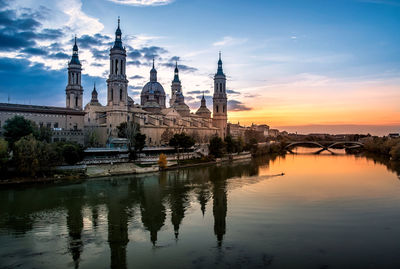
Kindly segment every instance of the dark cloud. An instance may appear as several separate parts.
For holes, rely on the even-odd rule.
[[[140,90],[144,87],[140,86],[136,86],[130,85],[129,88],[130,89],[133,91],[136,90]]]
[[[48,54],[47,50],[46,50],[42,48],[35,48],[31,47],[33,48],[26,48],[20,51],[20,52],[32,55],[37,55],[35,56],[40,55],[46,55]]]
[[[139,79],[143,79],[144,77],[140,75],[135,75],[128,78],[132,80]]]
[[[252,108],[247,106],[241,102],[236,100],[228,100],[228,110],[235,111],[247,111],[252,110]]]
[[[140,51],[132,48],[131,46],[129,50],[128,51],[128,55],[127,53],[128,58],[135,60],[138,60],[142,55]]]
[[[194,91],[190,91],[186,93],[189,94],[201,94],[205,93],[206,94],[210,92],[209,90],[204,91],[196,90]]]
[[[91,63],[91,66],[99,67],[103,67],[105,65],[98,63]]]
[[[109,59],[109,50],[107,49],[101,50],[94,48],[92,48],[91,51],[93,56],[96,60],[100,60]]]
[[[50,40],[59,38],[63,36],[63,33],[61,29],[43,29],[41,32],[37,33],[36,39],[43,40]]]
[[[233,90],[228,89],[225,91],[229,94],[238,94],[236,95],[242,94],[240,92]]]
[[[169,59],[170,62],[175,62],[180,61],[180,57],[178,56],[174,56]]]
[[[180,71],[189,72],[194,72],[198,70],[197,68],[196,70],[196,68],[185,65],[178,64],[178,68]],[[163,63],[160,65],[170,68],[175,68],[176,64],[174,63]]]
[[[61,52],[57,52],[59,53],[56,53],[48,55],[49,58],[56,59],[65,59],[65,60],[70,58],[72,56],[66,55],[68,54]]]
[[[127,64],[129,64],[133,65],[138,66],[138,67],[142,65],[142,63],[140,61],[136,60],[134,61],[128,61]]]
[[[144,47],[140,49],[140,53],[142,54],[145,59],[150,60],[154,58],[158,58],[160,55],[161,54],[169,52],[165,49],[157,46],[151,46],[149,47]]]

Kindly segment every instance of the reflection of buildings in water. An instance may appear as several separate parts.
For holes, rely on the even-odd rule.
[[[83,220],[82,209],[84,193],[83,189],[76,189],[72,188],[66,196],[65,204],[67,211],[67,225],[69,238],[68,239],[68,249],[72,256],[75,268],[79,268],[80,257],[83,250],[83,244],[81,236],[83,228]]]
[[[162,187],[157,176],[151,178],[147,178],[142,181],[139,186],[140,190],[140,207],[143,225],[150,233],[150,239],[154,246],[157,240],[157,234],[163,225],[166,217],[165,208],[163,204],[163,195]]]
[[[108,211],[108,240],[111,253],[111,268],[127,268],[126,259],[126,248],[129,241],[128,236],[128,218],[127,209],[124,202],[119,195],[112,196],[109,197],[109,202],[107,203]]]
[[[211,197],[209,189],[209,187],[207,184],[203,184],[198,188],[197,193],[197,199],[200,204],[203,217],[204,217],[206,208],[206,205],[208,201]]]
[[[217,237],[218,242],[218,246],[222,246],[223,236],[225,235],[226,229],[227,202],[226,180],[221,178],[220,180],[214,181],[213,188],[213,204],[214,226],[214,232]]]
[[[169,201],[171,212],[171,221],[173,225],[174,229],[175,238],[178,239],[179,231],[179,227],[184,217],[186,208],[188,207],[188,192],[190,191],[190,187],[187,186],[185,182],[185,177],[181,180],[178,172],[175,176],[169,177]]]

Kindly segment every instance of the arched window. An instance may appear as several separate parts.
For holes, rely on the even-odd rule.
[[[225,109],[226,109],[225,105],[223,105],[223,113],[225,113]]]
[[[121,60],[120,63],[120,73],[123,74],[123,60]]]
[[[75,106],[78,107],[78,96],[76,96],[75,99]]]
[[[110,99],[112,102],[113,98],[113,89],[111,89],[111,97]]]
[[[115,74],[118,74],[118,58],[116,61],[116,69]]]
[[[122,101],[123,100],[122,95],[123,95],[122,90],[121,88],[120,90],[120,101]]]
[[[217,104],[216,109],[217,114],[219,112],[219,108]]]

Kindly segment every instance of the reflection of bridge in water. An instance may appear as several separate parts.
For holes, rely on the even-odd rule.
[[[294,154],[293,149],[296,147],[302,146],[313,147],[322,148],[317,151],[312,154],[319,154],[324,151],[327,151],[334,155],[335,153],[329,149],[352,149],[361,148],[365,145],[363,143],[356,141],[293,141],[295,142],[290,142],[285,148],[285,150],[293,154]]]

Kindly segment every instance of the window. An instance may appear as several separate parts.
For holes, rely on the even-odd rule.
[[[75,106],[78,107],[78,96],[76,96],[75,99]]]
[[[47,128],[51,128],[51,123],[47,123],[46,127],[47,125]]]
[[[219,112],[219,108],[217,104],[216,109],[217,114]]]
[[[112,102],[113,98],[113,89],[111,89],[111,97],[110,99]]]
[[[55,123],[54,124],[54,128],[58,128],[59,124],[58,126],[58,122],[57,122]]]
[[[225,109],[226,109],[225,105],[223,105],[223,113],[225,113]]]
[[[118,74],[118,58],[116,61],[116,67],[115,74]]]
[[[43,122],[39,122],[39,127],[43,127]]]
[[[122,89],[120,89],[120,101],[122,101],[122,96],[123,92],[122,94]]]

